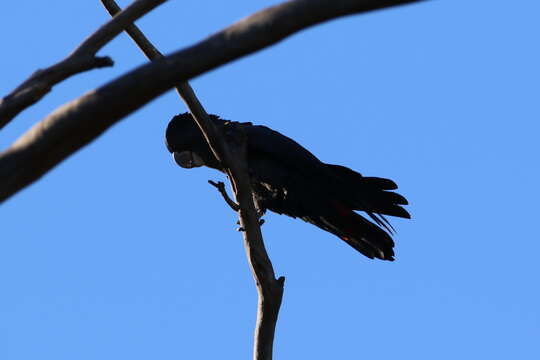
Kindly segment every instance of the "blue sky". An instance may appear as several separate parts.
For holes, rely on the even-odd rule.
[[[267,214],[263,232],[277,274],[287,277],[275,345],[275,358],[406,359],[537,359],[540,322],[537,255],[540,249],[537,232],[540,172],[538,166],[540,55],[538,45],[540,3],[536,1],[439,1],[344,18],[304,31],[272,47],[201,76],[191,83],[208,111],[229,119],[267,125],[297,140],[325,162],[346,165],[366,175],[392,177],[409,200],[413,220],[394,220],[397,260],[393,263],[368,260],[334,237],[302,221]],[[70,157],[38,182],[15,196],[0,207],[3,235],[0,244],[0,358],[7,360],[46,359],[108,359],[249,358],[257,297],[239,234],[234,231],[236,218],[207,180],[224,178],[209,169],[184,170],[174,165],[163,144],[163,131],[170,117],[186,108],[171,91],[119,123],[93,143]],[[21,1],[0,3],[2,45],[0,93],[6,94],[32,72],[60,60],[108,18],[99,1]],[[164,53],[185,47],[275,1],[198,1],[170,1],[137,23]],[[88,72],[67,81],[1,131],[0,144],[4,149],[28,128],[56,108],[146,61],[127,36],[121,35],[99,53],[114,58],[116,67]]]

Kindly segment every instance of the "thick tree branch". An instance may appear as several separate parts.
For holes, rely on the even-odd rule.
[[[124,30],[126,25],[131,23],[167,0],[137,0],[116,17],[110,20],[87,39],[65,59],[54,65],[36,72],[9,94],[0,101],[0,129],[10,122],[17,114],[38,101],[50,91],[53,86],[73,75],[93,69],[113,65],[113,61],[107,57],[95,57],[96,53],[106,44]]]
[[[258,304],[254,346],[254,360],[272,360],[273,341],[278,314],[282,299],[284,278],[276,280],[271,262],[265,249],[258,214],[254,205],[251,185],[247,171],[246,158],[246,140],[244,134],[238,131],[233,123],[228,126],[224,133],[220,133],[216,128],[190,86],[188,82],[183,82],[176,86],[177,91],[188,107],[216,158],[221,161],[228,174],[232,185],[235,190],[235,196],[239,204],[230,199],[226,192],[223,182],[216,183],[212,181],[208,182],[217,188],[229,206],[238,213],[248,259],[258,290]],[[158,59],[163,56],[134,24],[125,29],[145,55],[152,60]],[[120,10],[114,0],[100,0],[112,16]]]
[[[183,81],[175,85],[178,94],[185,103],[193,116],[195,121],[201,130],[211,150],[216,158],[223,163],[223,143],[217,140],[219,138],[217,130],[213,124],[204,108],[196,96],[193,90],[187,81]],[[136,25],[132,24],[124,29],[147,58],[153,61],[163,58],[163,54],[154,46]],[[116,16],[121,10],[114,0],[100,0],[111,16]]]
[[[122,118],[146,104],[172,87],[178,82],[185,81],[212,69],[277,42],[298,31],[319,23],[341,16],[364,12],[391,6],[422,1],[417,0],[294,0],[259,12],[233,25],[197,44],[151,63],[144,65],[85,95],[64,105],[33,127],[8,149],[0,154],[0,202],[38,179],[60,162],[85,145],[92,141]]]

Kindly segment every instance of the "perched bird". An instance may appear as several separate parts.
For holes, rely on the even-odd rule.
[[[390,236],[394,230],[384,215],[389,215],[404,218],[410,218],[409,213],[399,205],[408,205],[407,199],[391,190],[397,189],[397,185],[391,180],[377,177],[366,177],[344,166],[323,163],[311,153],[295,141],[265,126],[256,126],[249,123],[233,123],[241,128],[246,136],[247,147],[246,151],[248,170],[257,206],[264,213],[267,209],[279,214],[301,219],[337,236],[359,252],[370,258],[378,258],[384,260],[394,260],[394,242]],[[222,167],[210,150],[202,134],[188,112],[174,117],[167,126],[165,140],[166,146],[179,166],[186,168],[205,166],[223,171]],[[215,115],[210,115],[211,119],[218,128],[224,127],[229,121],[223,120]],[[355,210],[363,211],[372,221],[358,214]]]

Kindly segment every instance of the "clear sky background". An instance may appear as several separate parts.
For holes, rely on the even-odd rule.
[[[348,166],[364,174],[393,178],[409,201],[413,220],[394,220],[397,260],[393,263],[368,260],[333,236],[303,222],[269,214],[262,229],[277,273],[288,278],[275,341],[275,359],[540,359],[540,293],[538,280],[539,132],[540,52],[538,46],[540,2],[536,0],[506,1],[441,0],[336,20],[297,34],[282,43],[196,78],[192,84],[208,111],[229,119],[267,125],[298,141],[324,161]],[[130,116],[0,207],[2,241],[0,245],[0,358],[4,360],[177,359],[250,358],[256,307],[256,293],[234,214],[206,180],[223,180],[223,175],[208,169],[184,170],[174,165],[162,142],[165,126],[172,116],[187,109],[171,91]],[[98,1],[0,1],[0,30],[3,52],[0,58],[0,94],[5,95],[35,70],[62,59],[109,17]],[[191,1],[170,1],[137,23],[165,53],[185,47],[275,1]],[[22,114],[0,134],[1,148],[9,146],[18,136],[57,107],[146,62],[137,48],[122,34],[99,53],[115,58],[116,67],[86,72],[59,85],[44,100]]]

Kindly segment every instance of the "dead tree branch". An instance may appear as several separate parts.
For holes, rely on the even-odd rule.
[[[141,17],[167,0],[137,0],[116,17],[112,19],[90,36],[81,44],[65,59],[45,69],[38,70],[14,90],[0,101],[0,130],[23,110],[37,102],[51,90],[53,86],[74,75],[79,73],[101,67],[112,66],[114,62],[108,57],[97,57],[96,53],[106,44],[123,31],[126,25]]]
[[[216,188],[222,196],[225,201],[233,211],[237,212],[240,210],[240,206],[233,201],[228,195],[225,188],[225,184],[221,181],[217,182],[217,183],[211,180],[208,180],[208,183]]]
[[[231,180],[235,193],[236,201],[240,207],[239,212],[240,226],[244,229],[243,236],[247,257],[258,290],[258,306],[253,349],[253,360],[272,360],[274,335],[283,294],[285,277],[276,279],[274,269],[266,251],[260,227],[259,218],[254,202],[250,179],[248,173],[246,155],[247,140],[244,133],[231,122],[233,130],[224,132],[228,147],[230,164]]]
[[[273,345],[276,325],[283,295],[285,277],[276,279],[274,269],[265,247],[259,221],[259,217],[254,203],[250,180],[247,169],[246,150],[246,140],[243,133],[236,129],[229,133],[225,132],[225,137],[229,154],[230,174],[229,178],[235,191],[236,204],[229,199],[237,208],[240,226],[243,231],[243,238],[249,265],[256,284],[258,295],[257,317],[254,336],[253,355],[253,360],[271,360],[273,353]],[[228,198],[223,187],[216,186],[224,198]]]
[[[0,154],[0,201],[3,201],[38,179],[60,162],[96,138],[122,118],[146,104],[178,83],[189,79],[229,62],[273,44],[296,32],[319,23],[341,16],[355,14],[402,4],[424,1],[416,0],[294,0],[263,10],[221,31],[197,44],[140,67],[62,106],[32,128],[22,136],[8,149]]]
[[[204,108],[196,96],[195,93],[187,81],[182,81],[175,85],[177,92],[188,108],[193,116],[195,121],[201,130],[211,150],[216,158],[223,163],[224,144],[218,141],[218,133]],[[130,24],[125,30],[139,48],[145,55],[149,59],[153,61],[163,58],[163,54],[154,46],[136,25]],[[114,0],[100,0],[111,16],[116,16],[121,10]]]
[[[243,236],[249,264],[257,286],[258,294],[258,305],[254,347],[254,360],[266,360],[272,359],[272,353],[275,328],[283,294],[284,278],[275,279],[274,270],[265,248],[260,227],[259,218],[253,200],[251,185],[247,171],[246,158],[246,139],[233,123],[228,126],[224,133],[220,133],[213,124],[188,82],[183,82],[176,86],[179,96],[184,100],[203,134],[210,148],[216,157],[224,166],[227,170],[238,204],[231,200],[227,194],[223,182],[216,183],[212,181],[208,182],[217,188],[229,206],[238,213],[240,225],[244,231]],[[147,57],[154,60],[163,56],[134,24],[125,29],[130,36]],[[120,10],[114,0],[100,0],[112,16]]]

